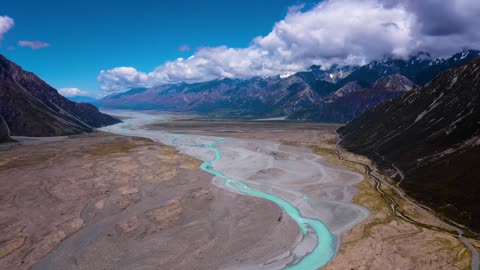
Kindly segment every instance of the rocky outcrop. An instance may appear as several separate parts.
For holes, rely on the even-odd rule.
[[[399,74],[395,74],[380,79],[373,83],[369,88],[375,90],[391,92],[407,92],[417,87],[417,85],[409,79],[406,77]]]

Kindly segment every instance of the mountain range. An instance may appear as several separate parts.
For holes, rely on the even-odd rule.
[[[357,81],[349,82],[323,99],[315,101],[312,105],[297,110],[289,117],[299,119],[306,119],[318,121],[344,123],[356,118],[368,109],[386,100],[394,98],[417,87],[417,85],[406,77],[398,74],[389,75],[378,80],[364,87]]]
[[[206,82],[169,84],[147,88],[136,88],[125,92],[112,94],[104,98],[97,103],[100,107],[123,109],[157,109],[171,111],[187,111],[211,114],[215,116],[250,117],[265,117],[286,116],[292,119],[303,119],[330,122],[348,122],[367,110],[384,101],[398,96],[418,86],[422,86],[443,71],[467,63],[479,55],[478,51],[466,50],[444,59],[432,59],[426,54],[420,54],[409,59],[387,59],[380,61],[374,61],[364,66],[350,67],[342,67],[334,66],[328,69],[317,66],[310,67],[307,71],[270,77],[257,77],[246,79],[234,79],[224,78]]]
[[[85,132],[89,132],[98,127],[118,123],[119,120],[102,113],[94,106],[90,104],[73,102],[60,95],[56,90],[33,73],[25,71],[19,66],[0,55],[0,141],[7,141],[9,136],[54,136],[75,134]]]
[[[480,232],[480,168],[478,164],[480,157],[480,59],[478,59],[456,68],[450,69],[422,87],[404,94],[400,97],[386,102],[368,111],[339,130],[342,146],[354,152],[366,155],[386,170],[396,167],[403,171],[405,178],[400,182],[401,186],[410,195],[424,204],[433,208],[446,217]]]

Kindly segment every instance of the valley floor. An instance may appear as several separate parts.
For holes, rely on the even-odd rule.
[[[278,206],[265,200],[226,191],[211,182],[212,176],[199,169],[200,161],[179,152],[173,147],[139,137],[130,137],[98,132],[93,134],[51,139],[26,140],[21,144],[2,144],[0,151],[0,269],[156,269],[234,269],[246,265],[259,265],[288,252],[297,241],[300,234],[298,227]],[[340,170],[346,168],[364,176],[364,180],[356,184],[356,192],[352,202],[370,209],[370,216],[352,228],[341,229],[341,244],[336,257],[323,269],[470,269],[470,253],[460,241],[451,235],[414,224],[396,216],[375,187],[375,182],[367,176],[361,166],[338,159],[335,153],[335,125],[280,122],[217,122],[181,120],[150,125],[149,130],[163,130],[179,134],[211,135],[230,138],[256,140],[255,147],[281,141],[283,148],[292,146],[304,148],[306,153],[312,151],[322,156],[323,161]],[[441,226],[406,202],[396,198],[402,211],[424,223]],[[326,191],[313,187],[301,190],[309,196],[325,195]],[[351,160],[369,163],[365,158],[343,151],[343,155]],[[256,173],[259,180],[266,174],[276,175],[278,169]],[[474,245],[480,247],[479,241],[469,240]]]
[[[105,133],[97,133],[67,138],[33,141],[20,145],[2,145],[0,152],[0,269],[155,269],[160,266],[164,269],[220,269],[240,263],[261,263],[288,250],[299,234],[296,224],[291,219],[279,219],[283,213],[275,204],[259,199],[224,191],[211,184],[211,176],[199,169],[200,161],[179,153],[176,149],[141,138],[119,136]]]
[[[326,124],[277,122],[273,123],[229,122],[210,123],[206,122],[175,122],[152,125],[151,128],[166,129],[172,132],[201,134],[242,138],[250,138],[281,141],[285,144],[300,145],[311,149],[326,159],[328,163],[338,165],[363,175],[365,179],[356,185],[357,192],[352,201],[369,209],[372,213],[366,220],[342,235],[341,246],[336,256],[324,269],[340,270],[349,269],[471,269],[471,253],[462,242],[458,240],[456,236],[450,234],[409,222],[395,215],[390,205],[376,189],[376,182],[365,173],[365,169],[361,166],[344,160],[339,160],[335,152],[337,148],[335,130],[339,126]],[[392,196],[399,205],[397,207],[406,215],[423,224],[449,230],[435,219],[410,203],[405,201],[386,186],[382,186],[383,191]],[[349,160],[372,165],[366,157],[359,156],[341,149],[343,155]],[[467,239],[476,249],[480,251],[480,241],[473,239]],[[378,176],[390,181],[388,177],[377,172]]]

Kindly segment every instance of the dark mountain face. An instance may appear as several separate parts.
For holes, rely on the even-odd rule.
[[[23,136],[51,136],[71,134],[90,131],[94,128],[119,122],[120,121],[108,115],[100,113],[96,107],[90,104],[73,102],[60,95],[56,90],[32,73],[24,71],[22,68],[0,55],[0,116],[2,116],[9,128],[12,135]]]
[[[263,78],[253,78],[244,80],[236,79],[227,79],[191,84],[184,83],[147,88],[134,89],[123,93],[110,95],[99,102],[99,106],[112,108],[145,109],[156,109],[178,111],[192,111],[204,113],[217,113],[223,116],[248,116],[253,117],[286,116],[296,119],[308,119],[329,122],[348,122],[366,110],[384,101],[395,97],[417,85],[423,85],[441,72],[470,60],[479,52],[466,51],[445,59],[428,60],[424,55],[407,60],[389,59],[382,61],[376,61],[361,67],[340,67],[334,66],[325,70],[318,66],[312,66],[308,71],[300,72],[288,77],[278,76]]]
[[[434,208],[458,222],[480,231],[480,168],[477,164],[480,157],[480,58],[460,67],[449,70],[421,88],[407,93],[396,99],[387,102],[372,109],[339,130],[342,138],[342,145],[348,149],[366,155],[387,168],[393,162],[406,173],[406,177],[402,184],[403,188],[420,201]]]
[[[9,137],[10,133],[9,129],[4,119],[0,115],[0,143],[11,141],[11,138]]]

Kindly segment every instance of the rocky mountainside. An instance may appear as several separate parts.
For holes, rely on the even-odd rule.
[[[479,53],[474,51],[465,51],[446,59],[430,59],[425,55],[420,55],[407,60],[395,59],[389,59],[382,61],[376,61],[361,67],[342,67],[334,66],[328,69],[313,65],[308,71],[263,78],[260,77],[242,80],[238,79],[222,79],[206,82],[189,84],[184,83],[146,88],[135,89],[122,93],[113,94],[99,101],[98,106],[113,108],[144,109],[156,109],[176,111],[190,111],[216,114],[224,116],[266,117],[273,116],[286,116],[297,119],[313,119],[318,121],[335,122],[348,122],[369,108],[409,90],[414,84],[423,85],[441,72],[464,63],[474,58]],[[335,104],[331,104],[333,92],[335,97]],[[386,81],[380,80],[387,77]]]
[[[10,133],[9,129],[4,119],[0,115],[0,143],[11,141],[11,138],[9,137]]]
[[[404,172],[405,178],[402,183],[402,187],[419,201],[436,209],[441,213],[480,232],[480,168],[477,163],[480,158],[480,58],[460,67],[448,70],[423,87],[407,93],[396,99],[387,102],[372,109],[339,130],[343,146],[352,151],[366,155],[385,168],[391,167],[392,162]]]
[[[60,95],[57,91],[31,72],[27,72],[17,65],[0,55],[0,115],[5,121],[12,135],[21,136],[51,136],[72,134],[91,131],[94,128],[119,122],[120,121],[108,115],[99,112],[97,108],[90,104],[73,102]]]
[[[385,101],[399,96],[417,87],[417,85],[404,76],[398,74],[394,74],[380,79],[364,88],[357,82],[350,82],[346,84],[341,88],[323,99],[316,102],[311,106],[297,111],[290,116],[299,119],[305,118],[317,121],[328,122],[337,122],[341,123],[350,121],[376,105]]]

